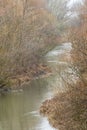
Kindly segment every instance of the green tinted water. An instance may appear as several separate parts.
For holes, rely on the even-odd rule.
[[[52,97],[52,90],[54,90],[54,86],[56,86],[60,88],[62,91],[64,84],[60,76],[60,72],[64,75],[63,71],[64,72],[66,70],[72,72],[68,66],[70,64],[67,59],[67,55],[69,59],[70,58],[70,54],[69,53],[71,50],[71,44],[69,43],[65,43],[58,46],[48,53],[45,58],[47,63],[52,67],[55,73],[54,75],[48,78],[40,79],[35,80],[30,83],[32,84],[27,85],[27,86],[24,90],[24,91],[0,96],[0,130],[53,130],[53,128],[51,127],[46,119],[41,117],[39,114],[39,108],[41,104],[44,100],[49,98]]]

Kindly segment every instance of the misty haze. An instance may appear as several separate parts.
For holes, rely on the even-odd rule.
[[[87,0],[0,0],[0,130],[87,130],[87,44]]]

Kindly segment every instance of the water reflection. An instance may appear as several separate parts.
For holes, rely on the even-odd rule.
[[[65,70],[70,73],[71,73],[71,71],[68,66],[68,59],[70,62],[70,56],[68,52],[71,51],[72,45],[71,47],[71,43],[66,43],[61,45],[60,45],[55,48],[47,54],[46,59],[51,67],[55,68],[55,74],[57,71],[57,74],[45,79],[38,79],[32,82],[28,87],[24,89],[24,91],[20,93],[16,93],[7,95],[4,95],[0,97],[0,130],[54,130],[49,124],[47,120],[44,117],[44,119],[40,116],[38,111],[41,104],[44,100],[49,98],[52,97],[52,92],[51,94],[52,87],[54,90],[54,84],[60,88],[60,91],[62,91],[65,84],[61,78],[60,73],[64,71],[64,73],[62,73],[63,76],[65,72]],[[76,77],[75,74],[74,77]],[[62,55],[63,53],[63,57]]]
[[[0,97],[0,130],[43,130],[45,125],[45,129],[49,130],[49,127],[51,129],[50,124],[46,125],[46,120],[43,120],[39,114],[38,110],[43,100],[45,100],[46,97],[47,99],[47,94],[48,90],[47,86],[48,84],[46,80],[44,79],[40,79],[42,80],[37,80],[32,82],[29,86],[29,87],[24,90],[25,91],[21,93],[17,93],[6,95],[4,95]]]

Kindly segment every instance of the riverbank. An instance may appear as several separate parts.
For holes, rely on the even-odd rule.
[[[28,83],[23,86],[23,90],[21,89],[12,91],[11,93],[5,94],[0,94],[0,122],[1,120],[0,126],[0,130],[22,130],[20,129],[27,130],[53,130],[49,124],[46,118],[41,117],[38,111],[39,111],[39,108],[42,101],[46,99],[46,96],[48,99],[50,95],[49,94],[50,92],[48,88],[48,82],[47,82],[49,78],[47,77],[45,78],[39,78]]]
[[[48,117],[49,123],[55,128],[59,130],[87,130],[87,121],[86,123],[87,119],[87,87],[80,84],[82,83],[79,82],[80,85],[79,86],[75,86],[75,87],[71,89],[66,92],[64,92],[60,94],[58,94],[53,98],[49,100],[44,101],[40,109],[40,113],[45,116]]]
[[[50,99],[43,102],[40,108],[40,111],[41,115],[46,116],[48,119],[50,124],[55,128],[59,130],[87,130],[87,85],[86,81],[85,84],[82,79],[79,76],[74,66],[73,67],[72,51],[71,51],[72,49],[69,50],[69,44],[65,44],[61,45],[48,54],[50,55],[49,56],[48,59],[50,59],[51,66],[55,71],[56,69],[57,76],[55,77],[57,77],[54,81],[54,90],[56,87],[56,94],[54,94],[54,97]],[[67,58],[68,55],[68,60]],[[61,88],[61,92],[60,90]],[[85,78],[86,80],[86,77]]]
[[[37,64],[33,65],[29,71],[28,73],[28,71],[23,73],[10,78],[6,81],[6,83],[3,81],[0,87],[0,92],[2,93],[6,93],[11,92],[15,90],[19,90],[24,88],[24,86],[30,83],[30,82],[39,78],[42,78],[47,77],[52,74],[52,72],[50,68],[51,67],[48,67],[44,62],[43,64],[41,63],[39,64]]]

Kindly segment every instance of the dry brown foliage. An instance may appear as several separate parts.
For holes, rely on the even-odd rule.
[[[60,130],[87,130],[87,78],[86,81],[85,81],[83,76],[82,76],[84,72],[86,73],[85,76],[87,77],[87,2],[86,0],[83,2],[85,2],[83,6],[79,9],[80,24],[78,27],[72,28],[71,28],[70,32],[69,39],[72,43],[73,48],[72,52],[73,62],[73,67],[75,66],[77,74],[79,73],[79,81],[78,79],[75,85],[74,83],[74,86],[69,87],[67,91],[62,93],[57,94],[55,97],[49,100],[44,101],[40,109],[40,113],[48,117],[48,119],[51,125],[56,128]]]
[[[73,44],[74,51],[72,52],[76,54],[74,56],[73,58],[77,66],[78,67],[82,70],[80,71],[86,71],[87,69],[86,65],[87,67],[87,1],[84,1],[84,5],[81,6],[79,10],[80,25],[78,27],[72,28],[71,27],[70,34],[69,38]]]
[[[62,93],[56,96],[52,99],[50,100],[46,100],[42,105],[40,109],[40,113],[48,117],[48,119],[51,125],[56,128],[62,130],[86,130],[87,128],[87,88],[83,88],[82,86],[78,86],[73,89],[71,89],[67,92],[66,93]]]
[[[36,2],[35,0],[31,1],[31,0],[26,1],[28,0],[22,1],[23,0],[17,1],[18,0],[14,1],[10,0],[11,1],[6,0],[2,0],[0,6],[0,77],[4,77],[3,78],[14,76],[18,74],[18,75],[24,72],[29,72],[30,69],[32,65],[38,63],[43,54],[47,52],[46,48],[52,47],[53,45],[57,43],[58,39],[58,32],[56,28],[57,26],[57,21],[55,17],[46,10],[44,8],[45,3],[41,0]],[[39,1],[39,6],[38,4]]]

